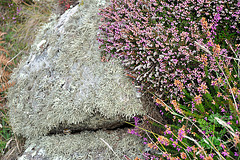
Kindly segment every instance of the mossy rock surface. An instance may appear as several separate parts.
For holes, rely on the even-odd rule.
[[[85,131],[80,134],[68,135],[63,135],[45,136],[29,141],[27,141],[26,145],[28,147],[24,154],[18,160],[27,160],[32,159],[37,160],[69,160],[73,159],[86,160],[107,160],[118,159],[123,160],[125,155],[132,159],[139,157],[143,158],[141,152],[145,148],[140,144],[142,143],[139,138],[133,135],[129,135],[125,130],[119,130],[106,132],[100,130],[96,132]],[[108,144],[111,148],[111,149],[107,146]]]
[[[141,102],[136,96],[135,88],[130,79],[126,76],[120,60],[111,58],[109,62],[101,62],[99,44],[96,39],[99,32],[100,18],[98,14],[99,8],[102,8],[111,2],[102,0],[88,0],[82,5],[78,5],[68,10],[62,16],[53,15],[37,34],[36,39],[31,48],[29,55],[25,56],[12,75],[11,80],[17,83],[15,86],[9,89],[8,97],[10,110],[9,113],[10,121],[13,131],[16,135],[20,135],[28,139],[28,145],[35,142],[46,150],[48,155],[61,153],[70,156],[68,152],[77,151],[82,149],[89,150],[91,147],[85,144],[78,148],[73,145],[70,151],[63,148],[56,152],[53,146],[58,147],[58,141],[67,141],[66,146],[70,145],[76,141],[81,141],[85,143],[88,139],[97,145],[93,149],[98,149],[97,146],[101,146],[106,149],[106,144],[101,144],[94,140],[100,134],[104,138],[109,139],[109,143],[115,143],[115,136],[101,130],[115,129],[123,125],[124,121],[131,121],[133,116],[146,114]],[[128,142],[134,145],[141,142],[130,135],[125,135],[124,139],[128,139],[132,142],[123,141],[118,144],[125,146]],[[77,130],[79,133],[75,135],[59,135],[64,129]],[[134,152],[139,153],[138,146],[128,146],[131,148],[135,148]],[[105,156],[115,157],[115,154],[106,153]],[[120,151],[118,147],[115,149]],[[38,141],[39,137],[42,140]]]

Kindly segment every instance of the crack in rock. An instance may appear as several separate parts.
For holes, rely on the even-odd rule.
[[[61,124],[56,128],[50,131],[46,136],[50,136],[58,134],[63,135],[63,134],[67,135],[72,134],[80,134],[82,132],[87,131],[96,132],[100,130],[107,132],[121,129],[125,130],[126,129],[132,129],[134,128],[134,121],[128,121],[128,122],[133,124],[133,125],[131,125],[129,124],[124,122],[120,123],[113,124],[108,126],[108,128],[104,127],[99,127],[96,129],[90,129],[88,128],[80,129],[76,127],[75,128],[73,123],[72,126]]]

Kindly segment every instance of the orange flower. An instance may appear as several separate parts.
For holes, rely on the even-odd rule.
[[[228,95],[224,96],[226,95],[223,95],[223,99],[226,100],[228,100]]]
[[[218,83],[222,83],[223,81],[221,77],[218,78]]]
[[[214,104],[216,104],[214,100],[213,99],[212,104],[216,105]]]
[[[198,87],[198,91],[201,92],[205,94],[205,93],[209,93],[207,89],[209,87],[205,86],[207,85],[203,83],[199,86],[201,87]]]
[[[197,151],[198,151],[196,147],[195,149],[195,145],[191,147],[193,148],[192,149],[195,154]]]
[[[205,66],[209,65],[208,64],[207,60],[208,61],[207,55],[206,57],[205,53],[204,55],[201,55],[200,62],[202,62],[204,65]]]
[[[149,148],[157,150],[158,149],[157,146],[151,143],[148,143],[148,146]]]
[[[207,31],[207,36],[210,36],[211,34],[211,32]]]
[[[211,81],[211,85],[217,86],[218,82],[216,81]]]
[[[213,52],[216,53],[220,53],[220,49],[221,51],[220,46],[219,44],[214,46],[213,47]]]
[[[206,90],[207,88],[207,86],[206,85],[202,83],[201,86],[202,89]]]
[[[163,104],[157,97],[156,102],[157,103],[162,105]]]
[[[203,159],[205,160],[212,160],[214,159],[210,156],[209,156],[205,158]]]
[[[234,141],[235,146],[239,143],[240,143],[239,135],[235,134],[233,141]]]
[[[198,96],[196,96],[195,95],[194,100],[196,103],[198,105],[202,103],[202,98],[199,94]]]
[[[180,152],[182,153],[180,154],[182,159],[186,159],[187,157],[185,153],[184,152]]]
[[[206,20],[204,16],[200,21],[201,22],[204,29],[206,30],[208,25],[207,21]]]
[[[162,102],[163,101],[157,98],[155,101],[156,103],[161,104],[164,108],[165,106],[165,110],[168,111],[169,111],[168,107]]]
[[[178,80],[174,80],[174,85],[178,87],[180,90],[181,92],[184,87],[182,86],[184,86],[183,83]]]
[[[176,110],[179,109],[179,105],[176,100],[173,100],[172,103],[174,107]]]
[[[172,103],[174,107],[177,112],[182,113],[182,111],[179,107],[180,105],[176,102],[178,101],[174,100],[170,103]]]
[[[166,146],[170,145],[169,144],[169,140],[166,138],[162,136],[159,136],[158,139],[158,141]]]
[[[218,92],[217,95],[217,97],[221,97],[222,95],[222,93]]]
[[[237,90],[237,88],[235,87],[231,88],[233,89],[229,89],[230,94],[232,90],[233,94],[236,94]]]

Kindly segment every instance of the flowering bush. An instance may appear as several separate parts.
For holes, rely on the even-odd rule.
[[[114,57],[121,59],[126,68],[136,80],[144,86],[143,89],[153,94],[157,105],[164,108],[160,112],[168,116],[171,123],[168,125],[160,126],[159,130],[165,130],[163,134],[149,131],[152,135],[148,142],[148,146],[153,149],[161,151],[161,154],[153,155],[149,154],[149,158],[156,159],[160,157],[168,159],[190,159],[194,158],[205,159],[237,159],[240,150],[239,129],[239,100],[240,96],[239,83],[239,44],[237,44],[239,39],[239,10],[240,2],[227,0],[223,1],[200,1],[190,0],[182,2],[177,1],[141,0],[136,1],[132,0],[126,0],[122,1],[112,0],[112,5],[102,10],[99,14],[103,17],[101,20],[103,24],[100,27],[102,32],[98,40],[103,45],[99,46],[104,50],[102,56],[104,59]],[[128,133],[140,135],[133,130]],[[154,124],[153,120],[149,119],[150,123]]]
[[[193,57],[199,56],[202,60],[206,59],[206,54],[200,55],[198,46],[192,42],[196,41],[200,43],[204,42],[205,37],[202,36],[200,31],[201,25],[199,21],[201,18],[194,15],[194,9],[200,16],[202,12],[198,12],[199,6],[206,7],[210,13],[215,14],[210,4],[214,4],[217,8],[218,1],[196,3],[187,1],[175,5],[174,3],[152,0],[149,2],[142,0],[136,2],[131,0],[121,1],[112,0],[112,5],[102,10],[99,14],[104,17],[100,20],[104,23],[100,28],[103,32],[98,41],[103,44],[100,47],[104,49],[102,57],[108,56],[122,58],[123,64],[139,83],[143,84],[145,90],[151,91],[155,93],[160,97],[164,99],[175,99],[179,100],[184,97],[186,90],[192,95],[198,95],[196,84],[204,83],[203,80],[206,75],[202,64],[193,60]],[[219,30],[214,30],[216,25],[214,20],[212,26],[212,32]],[[227,56],[226,52],[222,51],[219,55]],[[240,13],[234,11],[236,18]],[[213,63],[214,71],[218,70]],[[234,22],[233,28],[238,29]],[[234,3],[233,10],[237,8]],[[191,7],[191,12],[187,10]],[[211,32],[208,32],[209,36],[211,36]],[[205,45],[206,49],[210,47]],[[221,28],[221,24],[217,25]],[[219,18],[219,15],[214,16]],[[210,42],[215,40],[213,38]]]

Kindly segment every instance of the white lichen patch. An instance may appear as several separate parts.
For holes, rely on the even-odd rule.
[[[79,134],[73,135],[58,135],[49,137],[49,136],[40,137],[37,139],[31,140],[27,140],[25,147],[29,149],[24,153],[22,157],[29,157],[25,159],[36,159],[36,157],[46,158],[50,160],[56,159],[57,160],[102,160],[121,159],[125,159],[124,156],[125,155],[131,159],[138,157],[143,158],[141,154],[140,149],[142,152],[145,148],[140,144],[142,144],[141,140],[137,137],[132,135],[127,134],[126,131],[120,134],[116,131],[108,133],[102,131],[92,132],[88,131],[84,131]],[[32,156],[33,152],[35,155]],[[34,146],[35,152],[33,149]],[[38,151],[36,155],[36,151]]]
[[[101,121],[96,120],[92,121],[95,114],[98,113],[105,119],[112,120],[113,123],[128,120],[136,115],[141,115],[145,113],[139,99],[137,99],[135,89],[130,79],[126,77],[119,60],[115,59],[111,59],[108,63],[101,62],[100,57],[99,43],[96,41],[100,21],[100,17],[97,15],[99,6],[104,7],[95,0],[84,1],[84,5],[73,8],[74,12],[68,11],[63,15],[69,19],[63,23],[61,32],[57,29],[61,19],[54,16],[49,23],[44,26],[37,36],[36,40],[31,49],[30,56],[26,56],[12,75],[12,81],[16,82],[15,86],[9,89],[8,98],[9,96],[10,118],[10,122],[14,133],[29,138],[48,134],[50,130],[62,123],[69,124],[84,124],[89,128],[101,125]],[[39,50],[37,47],[43,40],[47,41],[41,45]],[[66,16],[70,12],[72,16]]]

